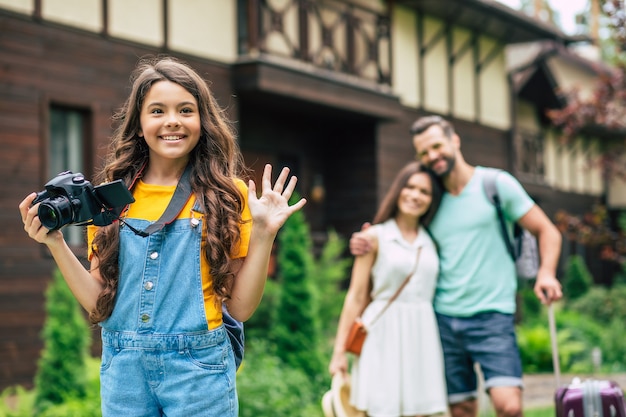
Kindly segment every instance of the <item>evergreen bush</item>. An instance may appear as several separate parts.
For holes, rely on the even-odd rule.
[[[345,257],[344,253],[347,247],[347,243],[345,239],[341,238],[334,230],[329,230],[327,241],[323,247],[319,257],[314,264],[313,273],[311,279],[314,283],[318,297],[319,312],[318,316],[323,326],[323,337],[326,339],[333,339],[336,333],[338,321],[344,301],[346,290],[341,287],[344,283],[349,282],[350,276],[350,269],[353,261],[352,257]]]
[[[321,350],[322,343],[321,336],[321,323],[319,317],[319,305],[316,300],[314,287],[315,283],[311,281],[314,261],[309,227],[305,220],[303,212],[299,211],[289,217],[278,236],[277,261],[278,268],[277,275],[278,284],[281,289],[271,331],[271,338],[275,344],[277,350],[277,354],[286,365],[304,372],[314,378],[325,374],[325,367]],[[298,200],[300,196],[294,195],[294,199]]]
[[[55,404],[60,404],[71,398],[80,399],[85,398],[87,379],[85,362],[88,356],[91,339],[90,331],[81,307],[74,297],[59,271],[55,270],[52,281],[45,294],[46,300],[45,308],[46,312],[46,318],[43,328],[42,335],[44,342],[44,346],[35,377],[35,408],[38,414],[43,414],[46,409]]]
[[[570,300],[574,300],[584,295],[591,287],[593,283],[593,279],[582,257],[578,255],[574,255],[569,257],[566,268],[565,277],[562,284],[563,286],[563,292],[565,297]]]
[[[518,282],[518,291],[516,300],[517,304],[517,309],[516,314],[518,323],[522,322],[524,323],[531,324],[536,322],[545,320],[543,313],[541,301],[539,300],[534,292],[534,280],[519,279]]]
[[[270,334],[273,324],[272,320],[274,319],[275,313],[280,295],[281,288],[278,282],[272,279],[268,279],[265,286],[262,299],[257,309],[252,316],[244,324],[245,339],[246,349],[249,343],[253,343],[257,340],[267,340]],[[247,352],[243,359],[247,359]]]

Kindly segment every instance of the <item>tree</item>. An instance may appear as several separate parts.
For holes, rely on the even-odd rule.
[[[304,370],[308,375],[314,376],[325,375],[325,370],[323,356],[321,350],[321,324],[318,314],[319,308],[315,295],[314,284],[311,280],[314,262],[309,227],[302,212],[298,211],[289,218],[283,227],[278,237],[277,263],[279,267],[278,274],[278,282],[281,288],[272,332],[278,355],[288,366]]]
[[[615,163],[615,156],[623,155],[626,136],[626,29],[626,12],[624,0],[602,0],[602,8],[604,15],[604,21],[611,36],[606,39],[614,46],[614,50],[607,59],[613,61],[614,67],[610,69],[598,67],[599,80],[591,95],[583,96],[578,89],[563,92],[566,105],[563,109],[555,109],[548,112],[548,116],[554,125],[562,129],[563,141],[569,141],[581,132],[599,130],[604,132],[606,136],[613,138],[616,146],[612,148],[606,147],[601,162],[607,175],[614,174],[624,174],[626,171]],[[618,155],[613,154],[618,149]]]
[[[608,22],[607,26],[611,33],[611,39],[618,57],[624,59],[623,55],[626,50],[626,10],[624,0],[604,0],[602,8],[607,18]]]
[[[44,341],[44,347],[35,378],[36,395],[35,400],[35,408],[41,412],[52,405],[61,403],[70,398],[84,398],[86,393],[87,380],[86,359],[89,353],[90,339],[90,331],[82,310],[59,271],[55,270],[52,281],[46,292],[46,303],[45,308],[47,314],[42,333]]]
[[[582,257],[578,255],[574,255],[569,258],[566,270],[565,278],[563,284],[563,291],[568,300],[575,300],[586,294],[593,284],[593,279]]]

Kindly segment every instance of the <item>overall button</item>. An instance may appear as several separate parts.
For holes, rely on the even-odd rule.
[[[149,281],[144,284],[144,288],[149,291],[152,289],[153,289],[154,285],[153,282]]]
[[[143,314],[141,317],[141,321],[145,323],[149,321],[150,320],[150,316],[147,314]]]
[[[154,260],[158,258],[159,255],[158,252],[154,252],[150,254],[150,258]]]

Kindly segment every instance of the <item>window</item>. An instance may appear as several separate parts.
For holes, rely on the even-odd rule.
[[[520,130],[517,134],[518,153],[517,158],[517,164],[519,172],[531,176],[537,180],[543,180],[545,172],[543,157],[543,136],[538,132],[534,132],[526,130]]]
[[[49,142],[47,160],[47,180],[64,171],[80,172],[89,175],[84,171],[87,164],[85,160],[87,140],[86,136],[88,117],[88,112],[63,107],[54,106],[50,107]],[[69,226],[62,229],[66,240],[70,246],[81,246],[85,245],[84,232],[82,227]]]

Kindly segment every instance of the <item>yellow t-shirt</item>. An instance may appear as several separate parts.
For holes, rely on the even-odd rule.
[[[139,180],[132,191],[136,202],[131,204],[125,214],[126,218],[137,218],[152,221],[158,220],[171,200],[176,186],[164,186],[147,184]],[[209,266],[205,257],[201,255],[201,271],[204,305],[209,329],[214,329],[222,323],[222,314],[221,309],[217,308],[220,304],[216,302],[214,293],[212,289],[212,279]],[[247,255],[252,223],[248,203],[248,190],[244,181],[238,179],[234,181],[244,197],[244,207],[242,215],[243,223],[240,227],[241,240],[239,245],[233,254],[233,258],[241,258]],[[176,219],[202,218],[202,214],[192,210],[196,200],[195,196],[192,195]],[[92,258],[92,241],[99,227],[91,225],[87,227],[88,249],[88,258]],[[203,254],[206,242],[203,235],[201,248]]]

